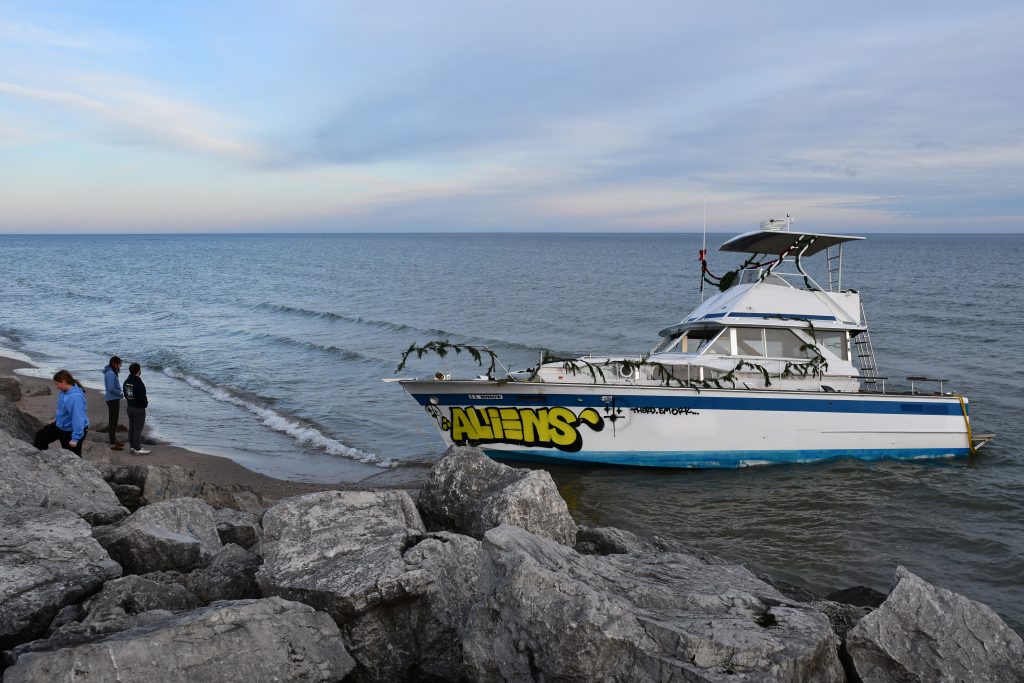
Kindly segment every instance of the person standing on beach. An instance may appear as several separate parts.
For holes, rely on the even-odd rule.
[[[143,448],[141,439],[148,405],[148,399],[145,386],[141,378],[141,365],[136,362],[129,366],[129,377],[125,380],[122,389],[127,404],[126,408],[129,424],[129,437],[130,451],[132,455],[145,455],[152,451]]]
[[[122,366],[122,359],[116,355],[111,357],[108,365],[103,369],[105,388],[105,398],[108,408],[108,427],[109,443],[111,450],[123,450],[124,443],[117,440],[116,436],[119,420],[120,402],[123,395],[121,384],[118,379],[118,373]]]
[[[34,439],[34,446],[39,450],[47,450],[49,444],[56,440],[60,441],[62,448],[70,450],[81,458],[84,439],[88,432],[89,421],[87,414],[85,394],[81,385],[68,370],[61,369],[52,377],[58,391],[55,421],[46,425],[37,432]]]

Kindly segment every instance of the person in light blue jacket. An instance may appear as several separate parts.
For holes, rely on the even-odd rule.
[[[116,355],[111,357],[109,363],[103,370],[105,386],[105,392],[104,397],[108,407],[108,429],[109,443],[111,450],[123,450],[124,444],[116,439],[116,434],[119,422],[120,402],[123,394],[118,374],[122,364],[122,359]]]
[[[88,431],[89,421],[87,413],[85,394],[81,384],[66,370],[59,370],[53,377],[58,393],[55,420],[38,431],[34,440],[35,447],[40,450],[46,450],[49,444],[56,440],[60,441],[62,448],[69,450],[81,457],[83,443]]]

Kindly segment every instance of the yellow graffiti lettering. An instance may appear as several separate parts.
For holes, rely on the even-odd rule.
[[[514,408],[501,408],[500,415],[503,432],[506,438],[512,441],[519,441],[523,440],[523,424],[518,411]]]
[[[487,420],[492,430],[494,439],[499,440],[504,437],[504,431],[502,423],[502,418],[498,408],[493,407],[489,407],[486,412],[487,416]]]
[[[475,440],[475,432],[472,425],[469,420],[464,409],[453,406],[451,413],[451,430],[452,440],[457,442],[471,440]]]
[[[474,408],[472,407],[467,409],[467,415],[471,424],[475,435],[470,438],[480,441],[487,440],[489,441],[494,439],[494,434],[490,427],[486,422],[486,418]]]
[[[604,430],[604,418],[594,408],[585,408],[578,415],[568,408],[559,406],[542,408],[488,407],[479,409],[471,407],[451,407],[450,418],[440,418],[439,425],[446,431],[450,431],[452,442],[459,443],[479,444],[500,442],[535,447],[552,447],[571,452],[580,451],[584,438],[578,427],[584,424],[595,432]]]
[[[550,443],[550,431],[546,418],[546,414],[541,414],[536,409],[526,408],[519,411],[522,427],[522,436],[523,442],[527,444],[536,443]]]
[[[551,440],[556,446],[564,448],[573,444],[577,437],[578,433],[574,426],[576,422],[576,417],[574,413],[567,408],[561,407],[550,408],[548,415],[548,420],[551,431]]]

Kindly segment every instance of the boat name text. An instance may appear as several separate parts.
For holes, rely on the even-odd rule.
[[[687,407],[675,407],[671,408],[661,407],[631,407],[632,413],[641,414],[674,415],[699,415],[699,412]]]

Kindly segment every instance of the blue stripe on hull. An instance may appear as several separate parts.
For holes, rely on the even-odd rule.
[[[715,410],[807,412],[916,415],[962,415],[961,403],[954,399],[926,401],[850,399],[710,396],[690,395],[681,396],[661,395],[635,395],[614,395],[616,407],[685,408]],[[591,394],[532,394],[502,393],[500,398],[472,398],[467,394],[411,394],[420,405],[427,405],[431,396],[437,399],[437,404],[446,406],[491,405],[559,405],[578,408],[589,407],[604,407],[608,404],[602,400],[602,396]],[[508,387],[488,387],[480,392],[490,391],[497,394]]]
[[[566,453],[554,451],[509,451],[483,448],[484,452],[492,459],[559,464],[623,465],[641,467],[672,468],[736,468],[759,464],[805,463],[847,457],[869,460],[894,459],[915,459],[965,456],[970,454],[969,448],[854,449],[785,450],[767,451],[724,451],[612,452],[586,451],[575,453]]]

